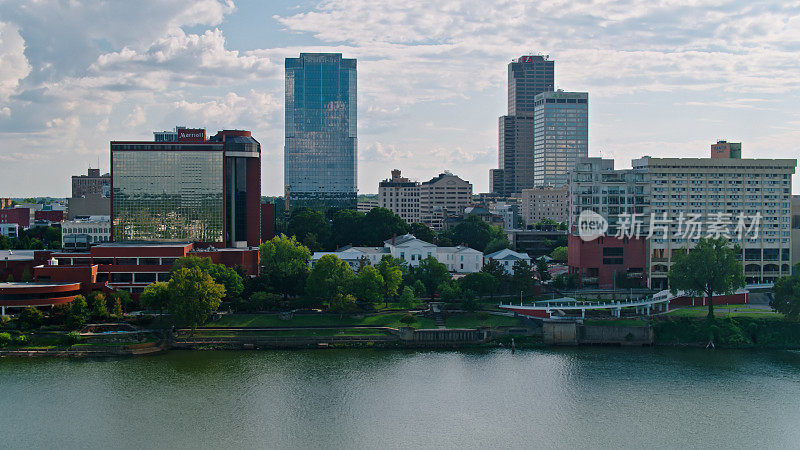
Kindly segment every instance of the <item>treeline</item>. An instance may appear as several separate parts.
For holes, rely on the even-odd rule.
[[[452,229],[436,232],[426,225],[421,223],[408,224],[399,216],[384,208],[375,208],[367,213],[350,210],[330,210],[326,213],[306,208],[299,208],[292,211],[287,220],[278,221],[278,231],[285,234],[296,237],[297,241],[313,251],[333,251],[346,245],[361,246],[383,246],[384,241],[403,234],[410,233],[421,240],[443,246],[466,245],[481,252],[488,253],[511,247],[507,237],[501,227],[489,225],[476,215],[470,215]]]
[[[50,226],[32,227],[26,230],[20,230],[19,237],[11,238],[0,234],[0,250],[57,250],[61,248],[61,232],[60,228]]]

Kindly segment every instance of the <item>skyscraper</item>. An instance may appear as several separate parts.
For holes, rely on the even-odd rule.
[[[321,209],[333,207],[356,208],[357,186],[357,106],[356,59],[343,59],[340,53],[301,53],[299,58],[285,58],[285,193],[290,207],[305,206]]]
[[[535,98],[534,127],[534,185],[539,186],[562,186],[567,184],[567,174],[574,166],[578,158],[588,156],[588,92],[566,92],[559,90],[538,94]]]
[[[181,129],[173,141],[111,141],[112,241],[194,242],[229,247],[258,246],[260,241],[260,145],[248,131],[224,130],[207,140],[203,129]]]
[[[499,117],[498,168],[490,170],[490,188],[493,193],[504,195],[512,195],[534,186],[534,144],[533,140],[534,124],[534,103],[536,94],[553,91],[554,85],[554,62],[546,56],[538,55],[526,55],[514,60],[508,66],[508,115]]]

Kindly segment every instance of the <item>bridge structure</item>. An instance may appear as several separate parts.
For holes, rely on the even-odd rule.
[[[687,293],[680,291],[673,295],[669,290],[663,290],[653,295],[642,299],[634,300],[587,302],[583,302],[571,297],[566,297],[550,300],[539,301],[529,305],[519,304],[501,304],[497,306],[504,310],[531,317],[551,319],[573,319],[578,318],[578,312],[581,318],[585,318],[587,311],[608,311],[612,317],[621,318],[623,308],[631,308],[635,315],[649,316],[656,313],[664,313],[669,312],[671,302],[676,302],[688,305],[688,301],[694,306],[695,299]],[[746,288],[738,290],[729,296],[724,295],[714,296],[722,300],[729,298],[742,299],[746,304],[749,292]],[[766,285],[753,285],[752,288],[768,288]],[[706,298],[698,299],[704,306]]]

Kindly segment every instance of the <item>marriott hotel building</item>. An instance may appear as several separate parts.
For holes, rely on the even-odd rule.
[[[192,242],[217,247],[254,247],[260,244],[260,145],[248,131],[234,130],[221,131],[207,140],[203,129],[178,129],[174,141],[112,141],[110,145],[111,155],[112,228],[111,241]]]

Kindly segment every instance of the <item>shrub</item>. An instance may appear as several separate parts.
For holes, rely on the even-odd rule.
[[[9,324],[11,320],[10,316],[2,315],[4,316],[0,316],[0,327],[5,327]]]
[[[1,334],[0,332],[0,348],[5,347],[12,341],[11,335],[10,334],[6,332],[2,332]]]
[[[489,313],[485,311],[480,311],[476,313],[477,320],[478,319],[484,321],[488,319],[489,317]]]
[[[400,322],[404,324],[409,325],[417,321],[417,319],[413,314],[407,313],[400,318]]]
[[[84,296],[79,295],[71,302],[69,311],[66,318],[66,326],[70,329],[76,329],[81,327],[86,321],[89,315],[87,306]]]
[[[474,292],[470,290],[464,292],[461,305],[464,310],[469,311],[476,311],[480,307],[479,303],[476,298]]]
[[[399,300],[400,305],[404,308],[413,308],[417,302],[417,297],[416,299],[414,291],[410,286],[405,286],[402,291]]]
[[[61,344],[64,346],[71,346],[76,344],[80,342],[81,338],[78,332],[73,331],[66,334],[61,337]]]
[[[18,335],[13,338],[13,345],[18,346],[25,346],[28,342],[28,337],[25,335]]]
[[[18,325],[21,330],[28,330],[35,329],[39,328],[42,324],[44,318],[44,314],[41,311],[34,307],[27,307],[22,310],[18,319]]]

